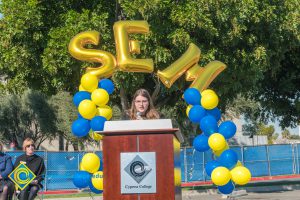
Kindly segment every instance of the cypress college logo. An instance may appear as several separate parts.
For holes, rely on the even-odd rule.
[[[140,183],[149,173],[152,170],[150,166],[138,155],[126,166],[125,171],[138,183]]]
[[[10,173],[8,177],[17,185],[20,190],[22,190],[29,184],[33,181],[36,176],[24,163],[20,163],[17,168],[16,168]]]

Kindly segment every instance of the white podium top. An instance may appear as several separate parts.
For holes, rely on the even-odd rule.
[[[104,125],[104,130],[102,131],[117,131],[136,130],[152,130],[167,129],[171,129],[173,128],[172,124],[171,119],[155,119],[153,120],[132,120],[112,121],[106,121]]]

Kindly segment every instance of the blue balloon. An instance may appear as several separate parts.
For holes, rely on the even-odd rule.
[[[221,123],[219,127],[219,131],[218,132],[222,134],[226,139],[229,139],[235,135],[236,131],[236,129],[237,129],[235,124],[231,121],[225,121]]]
[[[220,167],[221,165],[218,161],[214,160],[210,161],[205,165],[205,170],[207,175],[210,177],[212,172],[215,168]]]
[[[89,99],[90,101],[91,97],[91,93],[90,93],[86,91],[80,91],[76,93],[73,98],[73,102],[77,108],[79,106],[80,102],[86,99]]]
[[[187,103],[193,105],[200,105],[201,98],[201,94],[200,94],[199,90],[198,90],[195,88],[187,88],[189,89],[185,90],[184,95],[184,99],[186,102]]]
[[[101,116],[97,116],[93,118],[90,123],[91,127],[93,131],[103,131],[104,127],[104,124],[106,120],[107,119]]]
[[[219,158],[218,159],[218,160],[222,166],[223,166],[229,169],[233,168],[237,163],[238,161],[238,157],[236,152],[230,149],[226,149],[228,150],[223,151]]]
[[[232,181],[229,181],[226,185],[220,186],[218,186],[218,189],[220,193],[225,194],[231,194],[235,188],[235,187]]]
[[[72,125],[71,129],[73,134],[78,137],[82,137],[86,136],[89,132],[91,127],[90,128],[89,120],[87,120],[83,118],[80,118],[76,120],[72,123]]]
[[[103,171],[103,162],[101,158],[100,159],[100,166],[98,170],[99,171]]]
[[[212,116],[208,115],[204,117],[203,117],[200,122],[200,128],[205,135],[209,136],[214,133],[217,133],[218,131],[218,127],[216,119]]]
[[[205,109],[201,106],[200,105],[196,105],[192,107],[189,112],[189,117],[192,122],[196,123],[200,123],[200,121],[206,114],[206,113]]]
[[[89,187],[91,191],[92,192],[96,194],[100,194],[103,193],[103,190],[99,190],[94,187],[92,183],[91,184],[90,182]]]
[[[98,86],[100,88],[104,89],[109,93],[107,94],[112,94],[114,90],[114,86],[113,82],[109,79],[103,79],[99,81]]]
[[[79,112],[78,115],[77,113],[78,118],[83,118]]]
[[[217,108],[213,108],[215,109],[207,110],[206,109],[206,114],[209,115],[213,116],[216,120],[217,121],[219,121],[221,118],[221,111]]]
[[[80,188],[84,188],[90,185],[91,183],[91,176],[88,172],[84,171],[79,171],[75,172],[75,173],[73,177],[73,183],[76,187]]]
[[[201,152],[203,152],[209,150],[210,148],[208,144],[208,137],[206,135],[202,134],[194,138],[193,143],[194,148],[198,151]]]

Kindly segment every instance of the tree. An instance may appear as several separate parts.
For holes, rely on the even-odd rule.
[[[255,122],[253,123],[249,123],[245,125],[242,126],[244,135],[248,135],[252,137],[255,135],[267,136],[268,142],[269,144],[273,144],[273,140],[276,140],[279,134],[275,133],[275,129],[273,125],[267,125],[262,122]]]
[[[282,133],[281,132],[282,138],[286,139],[290,139],[291,137],[291,135],[289,131],[290,130],[284,129]]]
[[[272,117],[280,116],[283,127],[297,124],[300,118],[299,99],[299,22],[299,7],[296,0],[280,1],[211,1],[199,0],[173,1],[169,0],[159,1],[133,0],[111,1],[86,0],[72,1],[34,0],[29,1],[13,0],[2,0],[1,9],[3,16],[0,22],[0,73],[6,75],[8,79],[7,89],[12,92],[22,90],[29,87],[38,89],[49,94],[54,94],[60,91],[67,91],[73,94],[78,88],[80,75],[85,67],[92,64],[75,60],[68,54],[67,46],[71,38],[80,32],[88,30],[98,30],[101,35],[100,45],[88,47],[105,50],[115,55],[115,45],[112,28],[115,21],[120,20],[147,20],[150,25],[151,33],[147,35],[132,35],[132,37],[141,41],[141,55],[137,55],[138,58],[153,58],[155,65],[155,70],[162,69],[168,66],[183,54],[191,42],[195,43],[202,51],[200,65],[204,66],[209,62],[216,59],[226,63],[228,67],[211,85],[216,91],[220,97],[220,109],[225,110],[232,101],[239,95],[257,101],[261,106],[258,112],[260,121]],[[121,110],[127,109],[131,94],[138,88],[142,87],[150,90],[156,100],[156,104],[163,110],[173,110],[177,112],[171,117],[184,127],[185,116],[185,105],[181,96],[189,84],[182,77],[169,89],[160,83],[154,73],[150,75],[146,74],[118,72],[113,77],[117,90],[111,98],[112,105],[122,105]]]
[[[268,139],[268,143],[271,144],[273,143],[273,134],[275,133],[275,129],[273,125],[270,125],[268,126],[262,123],[261,122],[258,126],[257,135],[263,135],[267,136]]]
[[[45,96],[39,92],[30,90],[26,90],[21,96],[15,95],[2,95],[0,105],[0,132],[4,141],[10,142],[13,141],[17,141],[17,148],[20,149],[25,138],[29,137],[34,140],[39,149],[40,144],[47,139],[52,139],[56,136],[55,115],[53,110],[47,101]]]
[[[63,139],[67,140],[66,141],[66,147],[60,146],[60,150],[68,150],[68,147],[69,143],[73,145],[74,150],[78,151],[78,143],[82,141],[80,140],[72,134],[71,130],[71,126],[73,121],[76,120],[78,111],[74,105],[72,100],[73,98],[71,94],[67,92],[58,92],[57,94],[52,96],[49,101],[49,102],[51,106],[55,111],[56,119],[56,124],[58,135],[60,136],[59,140],[63,145]]]

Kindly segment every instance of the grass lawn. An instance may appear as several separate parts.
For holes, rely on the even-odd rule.
[[[49,195],[48,193],[48,195],[44,195],[44,199],[49,199],[64,198],[80,197],[90,197],[91,195],[90,193],[84,192],[80,192],[82,193],[68,194],[63,194],[65,195],[59,194],[57,195],[53,194]],[[98,196],[102,196],[102,194],[92,194],[93,197]]]

